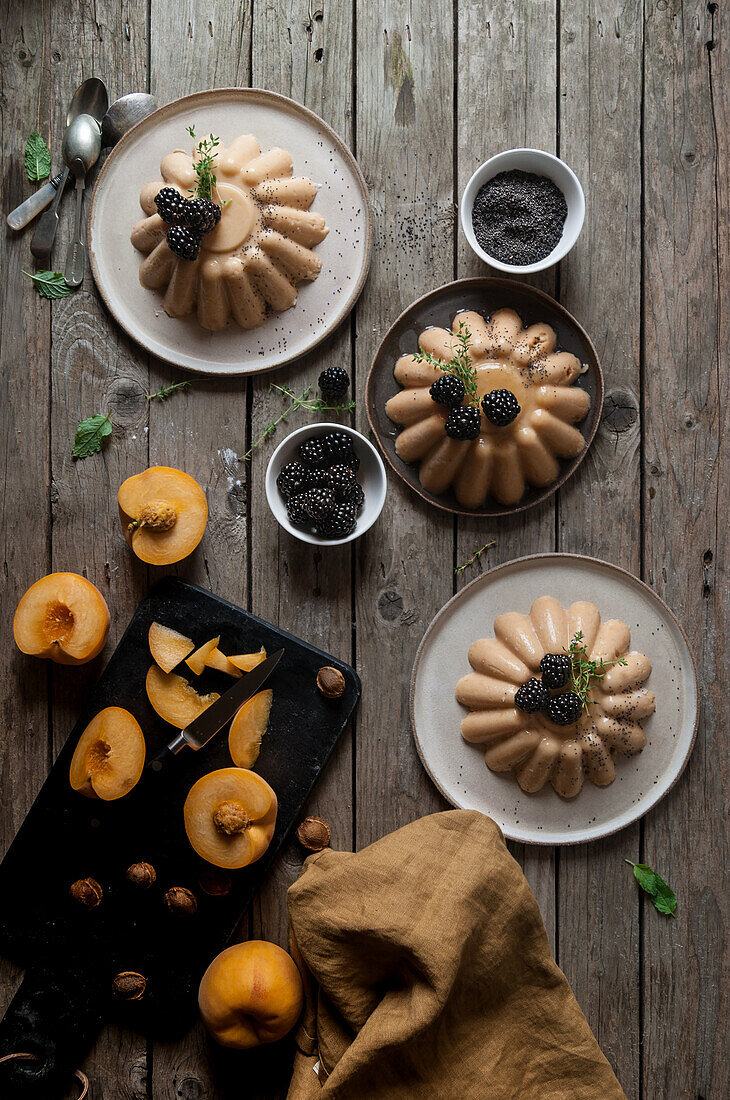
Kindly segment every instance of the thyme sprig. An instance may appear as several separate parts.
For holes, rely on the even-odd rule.
[[[471,335],[465,323],[461,320],[458,325],[458,330],[454,335],[456,343],[452,348],[453,353],[451,359],[447,360],[421,350],[413,355],[414,360],[419,363],[424,362],[436,369],[446,373],[451,373],[461,380],[464,386],[466,403],[472,405],[478,405],[477,380],[477,372],[472,362],[469,352],[471,339]]]
[[[454,573],[458,574],[464,571],[477,561],[486,550],[496,545],[496,540],[492,540],[474,552],[474,554],[465,562],[454,568]]]
[[[591,700],[588,693],[594,680],[602,680],[610,669],[617,665],[626,666],[627,662],[624,657],[606,662],[601,657],[597,662],[591,659],[584,642],[584,636],[582,631],[577,631],[571,641],[567,652],[571,659],[571,690],[580,697],[585,709]]]
[[[191,381],[181,381],[165,387],[154,393],[145,393],[146,401],[151,402],[155,399],[163,401],[169,397],[175,392],[179,390],[186,390],[192,385]]]
[[[217,148],[220,143],[219,138],[211,133],[207,137],[196,140],[195,127],[191,125],[186,128],[192,139],[197,142],[194,152],[198,154],[192,165],[197,177],[197,182],[195,187],[188,192],[191,198],[212,199],[217,186],[217,180],[214,170],[214,164]]]
[[[282,422],[288,422],[289,416],[301,410],[312,412],[349,412],[355,409],[356,403],[352,401],[341,404],[330,404],[320,399],[310,397],[314,387],[308,384],[298,396],[290,387],[270,384],[269,392],[277,391],[288,404],[278,416],[266,426],[264,430],[252,444],[249,450],[244,454],[243,459],[249,461],[257,448],[274,433]]]

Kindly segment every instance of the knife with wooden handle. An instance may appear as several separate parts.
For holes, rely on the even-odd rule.
[[[274,670],[285,651],[280,649],[239,680],[226,692],[187,726],[155,757],[148,763],[147,768],[158,773],[165,762],[188,746],[196,751],[204,747],[207,742],[227,724],[250,698],[258,692]]]

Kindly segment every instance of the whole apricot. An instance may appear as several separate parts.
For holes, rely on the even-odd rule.
[[[221,1045],[237,1049],[247,1049],[279,1040],[293,1028],[302,1010],[303,992],[301,976],[291,956],[276,944],[258,940],[251,940],[227,948],[213,960],[202,978],[199,991],[199,1007],[204,1024],[213,1038]]]

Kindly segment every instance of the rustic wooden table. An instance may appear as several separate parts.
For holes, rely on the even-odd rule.
[[[722,712],[729,681],[722,646],[727,588],[727,349],[730,338],[727,286],[730,39],[727,4],[688,0],[389,0],[379,6],[357,0],[4,0],[1,7],[3,213],[32,191],[21,166],[25,137],[36,126],[58,152],[67,99],[83,76],[104,76],[112,96],[147,88],[162,102],[201,88],[249,84],[289,95],[322,115],[355,151],[371,192],[375,229],[372,271],[354,315],[316,354],[274,377],[300,387],[330,363],[349,367],[360,399],[353,423],[367,430],[362,393],[370,360],[386,327],[416,296],[456,277],[482,273],[457,226],[456,202],[475,165],[502,148],[528,144],[559,152],[579,174],[587,194],[586,228],[571,255],[536,284],[559,297],[591,333],[602,360],[608,394],[596,443],[576,477],[548,503],[510,521],[458,520],[429,508],[392,477],[383,518],[355,547],[316,552],[279,532],[264,502],[263,475],[271,444],[242,457],[281,405],[266,376],[248,381],[199,381],[167,402],[148,404],[144,395],[183,377],[126,339],[100,304],[89,272],[79,293],[49,306],[20,273],[30,267],[29,233],[2,236],[3,600],[0,851],[7,849],[104,659],[81,671],[50,667],[17,654],[9,631],[13,610],[25,587],[51,568],[82,571],[102,589],[112,610],[111,650],[152,577],[130,555],[120,535],[114,496],[122,479],[154,462],[181,466],[199,479],[209,495],[210,521],[202,546],[179,573],[356,663],[365,687],[356,722],[316,789],[311,807],[332,822],[334,846],[360,847],[419,816],[445,807],[418,761],[411,736],[406,693],[414,654],[429,620],[455,590],[482,569],[527,553],[560,549],[606,558],[644,578],[673,607],[688,632],[701,676],[703,717],[694,753],[678,786],[643,821],[600,843],[558,850],[512,846],[539,900],[556,955],[629,1098],[711,1098],[729,1093],[727,836],[721,785],[729,766]],[[286,1070],[266,1062],[213,1064],[201,1029],[180,1045],[147,1045],[140,1036],[105,1029],[87,1063],[95,1100],[278,1096]],[[299,873],[300,854],[290,847],[267,883],[242,932],[286,942],[286,887]],[[641,899],[623,858],[650,862],[672,883],[680,899],[676,921],[663,918]],[[111,408],[115,434],[102,455],[75,464],[70,445],[79,419]],[[473,568],[455,576],[454,567],[493,537],[497,544]],[[3,963],[0,1009],[10,1000],[19,976]],[[72,204],[66,200],[56,258],[64,256]]]

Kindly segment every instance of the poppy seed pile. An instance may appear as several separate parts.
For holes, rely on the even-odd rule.
[[[475,198],[472,213],[472,225],[478,243],[487,254],[504,263],[523,266],[537,262],[550,254],[561,239],[567,214],[567,203],[562,192],[553,181],[545,177],[519,170],[513,170],[497,174],[480,188]]]

